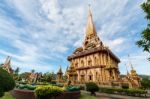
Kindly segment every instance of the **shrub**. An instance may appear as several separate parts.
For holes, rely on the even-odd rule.
[[[54,84],[59,87],[63,87],[65,85],[63,84]]]
[[[68,91],[79,91],[80,89],[80,87],[76,86],[69,86],[65,89]]]
[[[125,89],[129,89],[129,85],[127,84],[122,84],[122,88]]]
[[[99,90],[99,88],[95,83],[91,82],[90,83],[86,83],[86,90],[91,92],[91,95],[95,95],[95,92]]]
[[[45,97],[51,96],[49,97],[54,97],[58,96],[62,94],[64,90],[62,88],[55,86],[47,85],[49,86],[40,86],[35,89],[36,96],[40,99],[47,98]]]
[[[147,91],[139,89],[128,89],[114,88],[108,88],[104,87],[106,88],[100,88],[100,92],[102,92],[112,94],[116,93],[119,94],[123,94],[127,95],[136,96],[136,95],[141,96],[142,94],[146,94],[147,92]]]
[[[56,81],[51,81],[51,84],[56,84]]]
[[[12,90],[15,86],[15,82],[12,76],[6,71],[1,68],[0,69],[0,88],[2,93],[2,91],[5,92]],[[1,95],[2,97],[2,94]]]
[[[27,84],[27,85],[20,84],[15,87],[21,89],[22,89],[35,90],[36,88],[36,86],[31,85]]]
[[[142,87],[145,89],[150,89],[150,80],[147,76],[147,78],[143,78],[141,82]]]
[[[85,90],[85,86],[81,86],[83,85],[79,86],[80,88],[80,90]]]
[[[26,88],[29,90],[35,90],[36,88],[36,86],[30,85],[26,85]]]

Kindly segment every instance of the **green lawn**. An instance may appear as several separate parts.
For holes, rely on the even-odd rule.
[[[4,96],[0,98],[1,99],[16,99],[13,97],[12,96],[10,93],[6,92]]]
[[[99,99],[97,97],[93,96],[92,96],[89,94],[85,93],[81,93],[81,95],[79,99]]]

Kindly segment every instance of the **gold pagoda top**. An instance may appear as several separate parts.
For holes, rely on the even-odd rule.
[[[61,65],[57,73],[58,74],[62,74],[63,73],[61,67]]]
[[[97,32],[96,34],[96,29],[94,23],[93,24],[92,12],[90,8],[90,5],[89,8],[89,13],[87,22],[86,31],[86,37],[95,36],[96,36]]]

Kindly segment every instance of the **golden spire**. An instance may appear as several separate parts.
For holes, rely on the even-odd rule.
[[[60,69],[59,67],[58,73],[62,73],[62,70],[60,65]]]
[[[11,57],[9,56],[8,55],[5,61],[4,66],[10,66],[11,61]]]
[[[129,74],[128,69],[126,64],[125,63],[127,74],[128,76]]]
[[[91,36],[95,36],[96,34],[96,30],[94,25],[92,16],[92,12],[90,8],[90,4],[89,6],[89,12],[87,24],[86,29],[86,37]]]

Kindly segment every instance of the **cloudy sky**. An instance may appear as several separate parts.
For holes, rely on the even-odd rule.
[[[134,67],[139,74],[150,74],[150,62],[147,61],[149,54],[144,52],[134,44],[140,38],[140,34],[143,29],[146,28],[147,20],[144,19],[145,14],[140,7],[142,0],[1,0],[0,5],[0,62],[3,63],[8,55],[12,57],[12,68],[21,67],[21,72],[28,71],[34,69],[39,72],[57,71],[60,65],[61,65],[64,71],[69,64],[67,60],[67,56],[71,55],[75,48],[81,46],[84,39],[85,33],[85,28],[87,20],[88,10],[88,4],[91,4],[92,11],[95,25],[99,36],[103,43],[107,46],[121,59],[121,63],[119,64],[120,72],[124,74],[126,73],[126,69],[125,64],[128,63],[128,54],[130,55],[130,59]],[[127,68],[130,70],[130,67]]]

